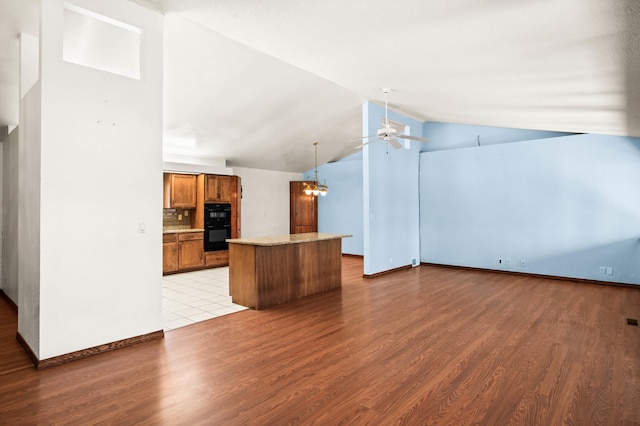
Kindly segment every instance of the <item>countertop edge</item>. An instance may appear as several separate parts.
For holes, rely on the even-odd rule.
[[[347,238],[353,236],[350,234],[337,234],[315,233],[311,233],[307,234],[293,234],[269,237],[244,238],[238,239],[227,239],[226,241],[231,244],[238,244],[260,246],[272,246],[294,244],[298,244],[312,242],[329,240]],[[296,236],[293,241],[291,238],[292,236]]]
[[[174,234],[181,233],[200,232],[204,232],[204,229],[179,229],[175,230],[163,230],[163,234]]]

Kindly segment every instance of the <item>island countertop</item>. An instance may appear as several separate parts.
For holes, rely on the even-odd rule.
[[[352,237],[352,235],[348,234],[310,233],[302,233],[296,234],[251,238],[229,239],[225,240],[229,243],[250,245],[259,246],[272,246],[294,244],[337,239]]]

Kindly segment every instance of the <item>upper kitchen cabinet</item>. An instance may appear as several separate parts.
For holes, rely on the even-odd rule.
[[[196,175],[168,173],[165,173],[163,177],[164,179],[164,198],[163,208],[183,208],[187,209],[196,208],[197,179]]]
[[[208,175],[204,175],[204,203],[231,203],[231,176],[221,175]]]

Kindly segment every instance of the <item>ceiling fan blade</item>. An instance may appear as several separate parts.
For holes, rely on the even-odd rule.
[[[374,141],[365,141],[367,142],[363,142],[362,144],[355,147],[354,150],[357,150],[362,148],[366,145]]]
[[[403,148],[403,144],[402,144],[395,138],[389,138],[389,140],[388,142],[396,149]]]
[[[369,135],[371,136],[366,136],[355,138],[351,138],[351,141],[356,141],[371,138],[377,138],[377,135]]]
[[[396,136],[403,139],[405,139],[414,140],[424,142],[428,142],[430,141],[426,138],[408,135],[401,134],[401,135]]]

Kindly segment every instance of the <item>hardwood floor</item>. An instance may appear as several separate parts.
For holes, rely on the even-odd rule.
[[[361,259],[343,257],[343,290],[326,292],[262,311],[244,311],[168,332],[164,340],[142,344],[41,371],[29,368],[0,375],[0,423],[129,424],[378,424],[595,425],[640,423],[640,328],[626,325],[626,318],[640,318],[640,289],[568,282],[531,277],[429,266],[400,271],[363,281]]]
[[[0,384],[3,380],[3,375],[17,370],[33,368],[33,364],[28,356],[16,339],[17,326],[18,324],[16,311],[4,294],[0,294]],[[0,413],[0,420],[2,420],[1,411]]]

